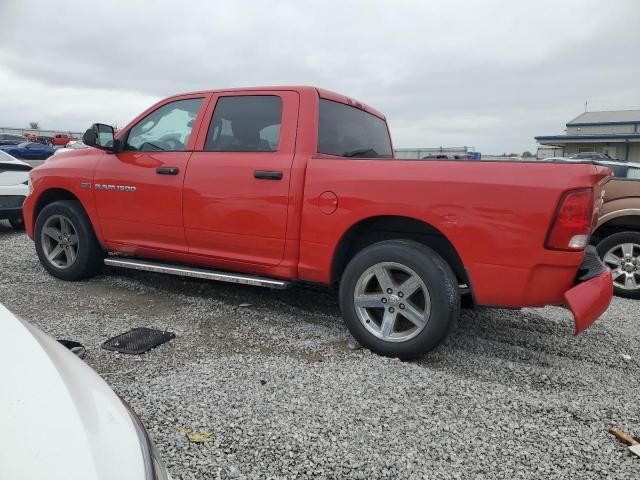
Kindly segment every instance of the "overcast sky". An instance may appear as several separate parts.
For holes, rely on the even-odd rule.
[[[336,1],[148,0],[98,1],[0,0],[0,126],[26,126],[36,120],[45,129],[83,130],[96,120],[123,125],[159,98],[182,92],[208,88],[263,85],[310,84],[338,91],[372,105],[387,115],[396,147],[473,146],[485,153],[521,152],[535,149],[534,135],[562,133],[565,123],[583,111],[586,100],[590,110],[640,108],[640,0],[540,0]]]

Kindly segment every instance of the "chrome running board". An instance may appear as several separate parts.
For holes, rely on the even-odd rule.
[[[289,287],[291,283],[285,281],[241,274],[236,274],[198,268],[159,263],[154,262],[123,257],[107,257],[104,261],[105,265],[130,269],[203,279],[256,286],[278,289],[285,289]]]

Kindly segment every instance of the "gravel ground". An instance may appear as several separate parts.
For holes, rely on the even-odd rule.
[[[640,458],[634,457],[605,430],[613,424],[640,435],[640,302],[618,299],[592,329],[574,339],[568,313],[558,308],[515,311],[481,309],[464,311],[458,328],[442,346],[421,361],[409,363],[378,357],[365,350],[350,350],[333,293],[299,288],[283,292],[112,269],[89,281],[68,284],[48,276],[38,263],[32,243],[0,221],[0,302],[54,337],[78,340],[89,348],[88,363],[139,412],[175,479],[258,478],[398,478],[407,479],[430,478],[640,478]],[[99,349],[104,340],[137,326],[169,328],[178,338],[142,356],[126,356]],[[214,433],[208,443],[189,443],[181,428]]]

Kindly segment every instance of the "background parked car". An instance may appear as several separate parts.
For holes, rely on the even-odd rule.
[[[615,293],[620,296],[640,299],[640,163],[634,163],[614,161],[598,161],[598,164],[610,167],[614,173],[614,177],[605,187],[604,203],[598,225],[592,237],[592,243],[595,244],[599,255],[607,265],[611,267]]]
[[[572,160],[590,160],[588,159],[597,160],[613,160],[607,155],[602,153],[594,152],[583,152],[576,154],[570,155],[568,158]]]
[[[40,143],[46,145],[53,145],[53,137],[49,136],[37,136],[35,140],[35,142]]]
[[[54,154],[55,149],[48,145],[44,145],[40,143],[32,142],[24,142],[17,145],[10,145],[0,146],[0,150],[1,150],[17,158],[32,159],[45,159]]]
[[[58,156],[67,152],[75,151],[76,150],[89,148],[89,146],[88,146],[81,141],[73,141],[68,143],[65,147],[56,149],[53,155],[54,156]]]
[[[125,480],[169,480],[170,476],[163,464],[154,445],[140,420],[130,407],[84,362],[59,343],[32,325],[16,317],[0,304],[0,321],[6,343],[0,351],[0,364],[12,367],[0,369],[0,423],[2,430],[0,437],[0,477],[9,480],[44,479]]]
[[[21,143],[28,142],[28,140],[25,136],[14,134],[4,133],[0,133],[0,146],[5,145],[17,145]]]
[[[444,154],[431,154],[421,158],[424,159],[436,159],[447,160],[454,159],[454,155]]]
[[[9,220],[13,228],[17,230],[22,229],[24,225],[22,213],[22,205],[28,193],[28,174],[32,167],[21,161],[0,150],[0,220]]]
[[[62,146],[66,145],[70,142],[80,140],[67,134],[59,133],[61,134],[55,134],[53,137],[52,142],[53,146]]]

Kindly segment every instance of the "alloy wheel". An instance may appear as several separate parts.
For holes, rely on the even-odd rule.
[[[405,265],[393,262],[382,262],[374,265],[367,269],[358,279],[354,293],[354,304],[357,316],[364,327],[373,335],[385,341],[392,342],[403,342],[415,337],[424,329],[429,321],[431,310],[431,300],[427,286],[417,273]]]
[[[62,269],[70,268],[76,261],[78,254],[79,244],[77,232],[72,222],[65,215],[53,215],[46,220],[43,226],[40,240],[44,254],[49,262],[57,268]]]
[[[633,243],[623,243],[612,248],[604,255],[603,259],[606,265],[610,268],[614,285],[619,288],[626,290],[635,290],[640,288],[640,245]]]

